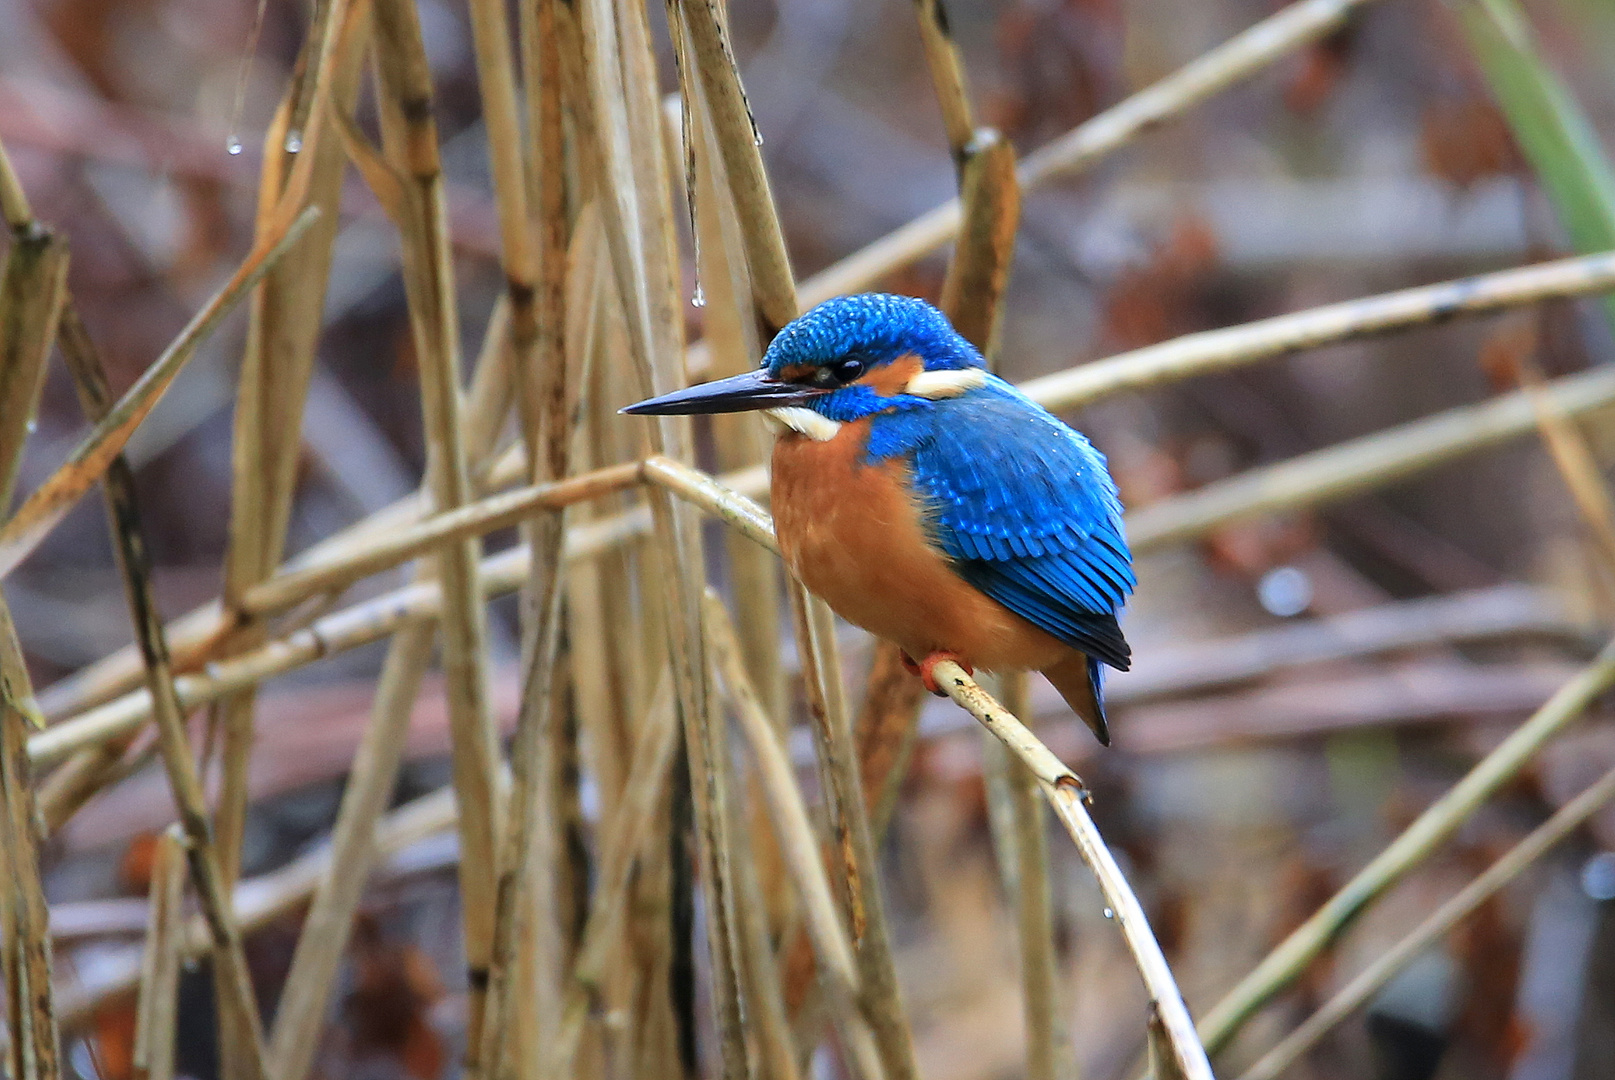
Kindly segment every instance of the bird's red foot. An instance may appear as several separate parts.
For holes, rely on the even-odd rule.
[[[919,676],[925,689],[934,695],[940,697],[947,697],[946,692],[939,687],[935,681],[934,668],[939,662],[950,661],[956,663],[970,675],[974,675],[974,668],[968,664],[956,653],[949,651],[937,651],[929,654],[917,664],[904,654],[905,666],[914,665],[911,669]]]

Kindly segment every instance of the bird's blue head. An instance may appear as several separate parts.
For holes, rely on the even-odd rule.
[[[630,413],[657,414],[722,413],[786,407],[806,407],[834,420],[847,421],[897,408],[917,407],[981,384],[983,359],[974,347],[956,332],[942,312],[920,298],[869,293],[839,297],[821,303],[783,328],[770,344],[758,370],[638,402],[622,411]]]

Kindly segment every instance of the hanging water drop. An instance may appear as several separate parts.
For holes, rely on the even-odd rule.
[[[240,60],[229,120],[229,134],[226,144],[227,154],[238,157],[242,152],[242,143],[236,133],[239,129],[243,113],[249,75],[263,25],[268,0],[258,0],[253,23],[248,36],[245,53]]]
[[[701,286],[697,281],[691,301],[693,307],[698,308],[704,308],[707,302]]]
[[[301,151],[303,144],[300,132],[292,131],[287,134],[284,143],[284,148],[287,153],[291,154],[295,154]]]
[[[30,416],[26,422],[25,426],[26,430],[29,434],[35,433],[38,428],[38,421],[36,416]]]
[[[1112,908],[1107,907],[1103,909],[1103,916],[1108,920],[1115,919],[1115,914]]]
[[[760,130],[754,126],[753,130],[754,142],[754,146],[761,148],[764,144],[763,136]]]

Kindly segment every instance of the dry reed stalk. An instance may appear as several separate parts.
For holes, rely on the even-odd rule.
[[[963,62],[953,38],[944,0],[915,0],[915,8],[927,65],[941,110],[944,128],[952,157],[962,176],[971,154],[970,145],[976,133],[964,81]],[[968,208],[968,199],[961,198],[962,207]]]
[[[832,612],[793,578],[790,590],[808,705],[825,792],[840,849],[859,975],[861,1010],[874,1035],[885,1075],[896,1080],[908,1080],[916,1075],[910,1028],[897,980],[890,936],[878,876],[878,861],[868,814],[849,709],[841,679]]]
[[[1049,410],[1069,410],[1118,393],[1147,389],[1190,377],[1224,371],[1293,352],[1554,299],[1592,295],[1615,290],[1615,252],[1552,261],[1349,300],[1234,326],[1190,334],[1030,380],[1020,388]]]
[[[828,990],[834,1016],[857,1074],[873,1080],[886,1073],[870,1028],[859,1010],[862,993],[854,946],[840,915],[806,803],[777,724],[768,716],[744,666],[735,629],[717,594],[709,590],[706,599],[707,629],[712,647],[715,671],[722,678],[746,742],[750,747],[773,831],[802,906],[805,928],[819,961],[822,980]]]
[[[761,883],[757,861],[756,834],[746,828],[746,816],[737,805],[735,819],[731,824],[730,835],[739,846],[730,858],[735,867],[739,919],[744,947],[741,953],[742,992],[747,1003],[757,1061],[752,1071],[767,1080],[799,1080],[802,1074],[784,997],[768,919],[769,907]]]
[[[697,100],[689,110],[677,109],[688,141],[686,195],[690,201],[697,276],[697,302],[703,304],[702,328],[713,377],[733,375],[756,367],[762,351],[742,235],[743,228],[728,192],[724,165],[708,110]],[[728,581],[745,662],[754,686],[763,697],[766,714],[781,726],[789,723],[791,702],[782,635],[782,584],[778,558],[727,529],[722,536],[728,563]],[[767,829],[762,793],[755,776],[748,776],[735,819],[745,824],[749,838],[743,844],[759,867],[742,867],[746,877],[755,877],[765,905],[763,920],[772,936],[795,919],[795,896],[790,890],[775,835]],[[759,416],[741,413],[709,417],[718,468],[729,471],[768,460],[774,438]],[[765,994],[770,1007],[779,991],[766,992],[757,985],[760,970],[779,966],[771,955],[749,958],[745,969],[754,994]],[[671,120],[665,125],[670,143],[678,140],[678,125]],[[742,904],[743,929],[756,921]]]
[[[1150,929],[1143,910],[1084,807],[1088,796],[1081,782],[1022,722],[985,692],[956,662],[944,661],[935,665],[934,675],[937,685],[992,733],[1039,782],[1048,801],[1075,842],[1082,857],[1095,874],[1108,906],[1107,913],[1118,923],[1151,998],[1151,1023],[1158,1019],[1173,1066],[1185,1080],[1211,1080],[1213,1072],[1171,972]]]
[[[683,46],[675,49],[686,108],[705,107],[723,167],[722,177],[737,220],[743,227],[739,230],[760,344],[768,342],[799,312],[796,290],[768,179],[759,150],[761,139],[742,86],[718,5],[704,1],[668,0],[669,22],[677,27],[675,41]]]
[[[599,144],[604,218],[621,296],[629,310],[626,326],[640,393],[659,393],[683,382],[683,371],[670,370],[683,356],[682,325],[676,282],[676,252],[654,59],[644,10],[637,5],[614,5],[595,0],[584,8]],[[700,608],[703,566],[698,525],[693,515],[656,488],[649,497],[660,567],[656,584],[665,614],[665,645],[671,663],[689,767],[689,806],[694,810],[701,884],[706,896],[712,1001],[724,1076],[741,1078],[750,1072],[739,1005],[736,951],[740,943],[735,925],[725,770],[717,763],[727,751],[712,723]],[[661,418],[640,427],[649,449],[687,459],[692,450],[687,418]],[[681,813],[682,789],[675,788],[674,819]],[[685,871],[675,859],[674,876]]]
[[[269,1056],[275,1080],[301,1080],[311,1069],[336,974],[345,955],[353,918],[376,856],[377,826],[394,789],[412,707],[431,657],[436,631],[433,622],[406,625],[393,635],[375,687],[371,720],[354,755],[330,840],[331,857],[318,875],[278,1003],[269,1040]],[[497,305],[487,328],[464,418],[468,453],[474,466],[491,457],[500,425],[508,410],[508,357],[502,341],[505,330],[501,307]],[[430,579],[430,565],[417,571],[416,581]]]
[[[152,570],[136,500],[133,473],[121,453],[109,463],[104,480],[110,529],[136,639],[147,674],[147,687],[160,730],[183,729],[184,717],[175,692],[172,660],[151,583]],[[249,995],[243,996],[236,964],[245,958],[229,957],[217,965],[215,978],[219,979],[221,1059],[236,1076],[262,1075],[261,1042],[256,1017],[244,1010],[257,1008]],[[64,350],[86,416],[94,423],[104,418],[112,402],[102,366],[86,333],[74,318],[73,332],[61,334]],[[68,792],[68,799],[82,799],[93,793],[96,780],[111,780],[121,764],[121,756],[114,758],[106,776],[82,778],[79,787]],[[228,863],[215,828],[212,845],[224,877],[218,884],[218,891],[228,891],[233,875],[223,868]],[[71,813],[71,805],[53,805],[53,817]],[[174,743],[160,738],[158,747],[166,752]],[[183,779],[174,788],[181,791]]]
[[[1061,1014],[1048,841],[1037,779],[1019,760],[1006,757],[1006,786],[1010,823],[1008,849],[999,856],[1009,864],[1014,884],[1010,894],[1015,909],[1027,1043],[1026,1080],[1059,1080],[1076,1077],[1075,1057],[1064,1030]],[[1007,708],[1016,716],[1029,715],[1028,676],[1024,672],[1001,675],[1003,697]]]
[[[991,361],[994,356],[1020,215],[1020,194],[1014,148],[995,130],[974,128],[957,47],[950,35],[943,0],[917,0],[921,34],[959,176],[961,219],[959,235],[939,303],[956,329]],[[1007,817],[1006,828],[995,828],[994,836],[1016,910],[1027,1043],[1026,1064],[1027,1080],[1048,1080],[1075,1075],[1075,1058],[1062,1037],[1058,1011],[1054,931],[1048,869],[1049,853],[1033,775],[1003,752],[1003,799],[990,800],[994,821]],[[1024,673],[1011,673],[1001,680],[1013,712],[1027,712],[1027,681]],[[894,645],[879,643],[874,668],[902,670],[901,657]],[[912,702],[904,719],[914,727],[921,688],[909,677],[905,697]],[[873,701],[884,685],[872,679],[871,703],[865,709],[877,718],[883,712]],[[883,711],[887,718],[897,714],[889,707]]]
[[[397,224],[403,247],[404,280],[416,353],[420,365],[423,415],[428,447],[427,477],[436,509],[453,511],[471,499],[459,380],[459,334],[444,191],[432,105],[430,73],[416,10],[400,0],[375,3],[374,26],[383,148],[378,154],[349,123],[343,127],[350,154]],[[469,1031],[480,1032],[492,944],[497,865],[503,829],[497,776],[498,750],[487,695],[486,618],[478,576],[476,542],[464,539],[439,551],[437,573],[442,589],[442,662],[448,695],[454,785],[460,801],[459,828],[463,853],[460,878],[469,987]],[[473,1037],[467,1043],[463,1068],[468,1077],[482,1076],[481,1041]]]
[[[806,802],[797,783],[796,773],[774,721],[768,717],[740,659],[738,637],[720,598],[709,589],[705,607],[715,671],[722,677],[743,735],[752,753],[770,818],[803,905],[804,921],[832,989],[846,1001],[856,1001],[860,983],[851,938],[838,910]]]
[[[38,799],[47,834],[54,833],[86,801],[124,772],[130,738],[106,742],[81,754],[56,771],[40,787]],[[145,607],[151,607],[150,569],[139,527],[133,471],[121,453],[110,462],[103,480],[110,528],[116,544],[119,569],[128,596],[142,595]],[[92,423],[102,420],[113,401],[98,352],[69,297],[58,327],[58,344],[72,376],[84,415]],[[152,669],[142,652],[142,668],[149,686],[152,679],[172,680],[172,669],[162,672]],[[166,660],[168,651],[164,627],[157,626],[158,651]]]
[[[1200,1024],[1200,1034],[1210,1052],[1221,1050],[1257,1010],[1301,974],[1365,909],[1450,837],[1490,796],[1519,773],[1549,740],[1576,719],[1615,682],[1615,642],[1609,643],[1597,657],[1405,829],[1317,911],[1289,935],[1207,1013]]]
[[[0,273],[0,514],[9,508],[21,463],[23,445],[30,434],[60,316],[67,299],[68,250],[65,241],[33,218],[22,196],[20,187],[7,200],[5,212],[11,240]],[[0,147],[0,173],[12,178],[3,185],[8,189],[16,186],[9,163]]]
[[[467,399],[465,421],[468,447],[475,448],[481,487],[486,490],[492,450],[509,410],[509,356],[504,344],[506,305],[501,300],[492,313]],[[328,560],[345,558],[366,545],[431,516],[430,499],[417,492],[316,543],[281,566],[281,572],[292,573]],[[60,718],[68,701],[93,707],[129,690],[143,674],[136,649],[130,645],[48,687],[41,702],[48,718]],[[172,621],[166,629],[176,656],[176,669],[189,672],[227,642],[231,623],[216,600]],[[516,470],[508,470],[503,487],[514,481]]]
[[[302,244],[268,274],[252,294],[234,418],[230,523],[224,562],[223,607],[240,621],[219,648],[228,654],[259,646],[268,634],[262,622],[240,614],[236,602],[246,589],[270,576],[283,558],[302,445],[299,433],[323,318],[325,296],[337,230],[346,159],[340,139],[326,129],[327,109],[352,109],[369,32],[365,3],[328,2],[318,5],[298,70],[266,133],[255,229],[261,236],[273,223],[295,172],[305,174],[296,199],[320,215]],[[255,691],[255,687],[217,703],[211,719],[220,738],[215,833],[226,886],[237,879],[247,811],[249,758],[253,742]],[[225,1080],[239,1075],[226,1063]]]
[[[1457,893],[1437,907],[1411,931],[1378,956],[1305,1021],[1246,1070],[1239,1080],[1275,1080],[1333,1027],[1372,998],[1413,961],[1531,865],[1574,832],[1615,797],[1615,770],[1609,771],[1571,800]]]
[[[0,145],[0,217],[9,229],[15,231],[28,228],[35,219],[25,191],[4,148]]]
[[[185,727],[185,716],[168,660],[160,622],[150,602],[147,573],[125,573],[136,634],[151,674],[147,688],[159,747],[186,842],[186,852],[211,939],[220,1005],[221,1060],[230,1058],[232,1072],[249,1080],[261,1080],[267,1076],[259,1012],[242,948],[241,930],[235,923],[226,876],[222,868],[198,768]],[[120,537],[139,535],[120,530]]]
[[[1339,29],[1350,16],[1373,0],[1299,0],[1200,56],[1177,71],[1097,115],[1028,156],[1018,171],[1023,192],[1087,168],[1144,133],[1273,63]],[[956,236],[962,220],[961,203],[956,199],[918,217],[801,283],[801,301],[807,306],[838,295],[869,289],[884,277],[912,263]]]
[[[731,198],[724,163],[710,115],[701,102],[686,115],[694,145],[694,223],[700,287],[704,293],[703,328],[713,377],[732,375],[756,367],[763,350],[743,239],[744,228]],[[736,536],[725,537],[742,646],[750,674],[770,714],[779,724],[788,720],[788,685],[781,663],[782,596],[778,561]],[[710,418],[720,470],[728,472],[768,461],[774,436],[756,415],[737,414]],[[777,884],[764,879],[765,892]]]
[[[303,1080],[312,1069],[333,988],[351,933],[353,918],[376,855],[376,825],[392,795],[405,744],[411,712],[433,652],[436,626],[430,623],[407,626],[394,635],[378,678],[369,721],[354,755],[330,840],[331,856],[314,889],[277,1007],[269,1042],[269,1056],[274,1080]]]
[[[833,631],[833,618],[825,607],[793,581],[788,586],[820,758],[826,781],[827,800],[838,835],[863,992],[861,1003],[880,1050],[885,1074],[901,1080],[915,1073],[908,1026],[898,992],[889,936],[879,891],[876,859]],[[704,104],[722,157],[729,195],[740,223],[760,340],[770,340],[798,311],[795,285],[759,148],[760,138],[749,109],[717,5],[676,0],[668,4],[687,107]]]
[[[472,6],[480,75],[487,105],[495,186],[499,201],[516,358],[516,383],[528,463],[535,483],[558,482],[568,472],[575,427],[569,408],[568,297],[582,291],[568,288],[569,273],[595,283],[593,235],[579,232],[577,249],[571,250],[557,2],[540,3],[530,30],[539,37],[527,50],[539,67],[527,75],[540,83],[529,96],[535,128],[525,144],[521,138],[512,54],[504,31],[504,5],[480,0]],[[507,1060],[507,1044],[530,1009],[517,991],[518,947],[525,940],[533,948],[576,934],[578,915],[557,902],[557,897],[578,893],[564,884],[570,874],[586,877],[588,868],[568,868],[556,856],[567,848],[552,835],[566,821],[569,792],[557,789],[561,765],[576,754],[566,735],[572,727],[557,716],[556,684],[561,617],[564,520],[559,508],[530,518],[524,528],[531,561],[522,607],[522,690],[515,737],[512,744],[512,821],[499,864],[488,1010],[481,1032],[473,1028],[469,1037],[482,1040],[489,1069],[501,1076],[530,1073],[536,1065],[537,1046],[527,1045]],[[536,186],[540,204],[536,231],[527,216],[528,183]],[[535,1017],[536,1031],[547,1035],[555,1017]],[[564,965],[571,957],[551,945],[552,960]],[[555,927],[530,925],[536,917],[553,917]],[[522,961],[537,971],[541,962],[536,952]],[[519,148],[533,147],[525,167]],[[536,251],[529,242],[530,230],[537,233]]]
[[[172,826],[159,837],[152,864],[147,924],[136,1010],[136,1027],[132,1061],[136,1080],[171,1080],[174,1076],[179,977],[184,936],[185,839],[181,831]]]
[[[318,217],[318,211],[312,208],[294,216],[281,215],[224,286],[192,319],[180,334],[73,451],[66,462],[25,500],[0,531],[0,579],[10,573],[43,539],[101,475],[201,343]]]
[[[567,227],[559,97],[554,91],[538,91],[537,128],[523,138],[514,56],[505,4],[485,0],[470,3],[473,42],[501,237],[501,263],[505,278],[519,416],[533,479],[556,480],[566,473],[565,366],[561,337]],[[534,517],[523,525],[532,565],[522,602],[522,693],[512,757],[511,825],[495,855],[495,896],[486,1011],[467,1037],[481,1045],[480,1056],[491,1075],[531,1072],[532,1039],[518,1037],[529,1010],[515,1011],[511,982],[520,966],[516,953],[520,941],[536,941],[538,932],[528,926],[528,886],[550,869],[533,866],[533,851],[550,852],[551,845],[534,845],[539,822],[555,816],[539,810],[555,805],[545,781],[551,732],[552,682],[558,640],[561,519],[559,512]],[[539,16],[546,32],[527,55],[536,61],[548,49],[542,69],[528,71],[529,81],[543,78],[558,89],[553,10],[548,4]],[[530,182],[547,192],[549,205],[538,224],[539,242],[535,246],[528,199]],[[540,888],[538,912],[556,911],[552,890]],[[513,1036],[519,1048],[507,1062],[506,1043]],[[562,388],[559,399],[546,386]]]
[[[567,573],[570,660],[577,713],[582,725],[581,740],[601,796],[600,835],[607,836],[632,799],[627,789],[629,766],[646,734],[643,720],[652,705],[649,677],[666,665],[657,627],[664,622],[654,585],[642,575],[645,563],[637,546],[620,546],[596,558],[570,562]],[[630,1075],[664,1075],[682,1072],[680,1059],[694,1044],[682,1045],[681,989],[688,981],[675,967],[693,944],[675,937],[686,901],[675,897],[677,858],[670,825],[659,831],[661,842],[641,845],[618,947],[602,980],[603,1009],[626,1023],[601,1029],[617,1061],[623,1062]],[[627,402],[626,331],[608,273],[603,272],[585,320],[567,336],[582,358],[586,428],[580,453],[599,463],[635,454],[640,434],[617,415],[616,407]],[[662,820],[676,824],[671,786],[665,784],[657,811]],[[620,497],[600,505],[582,504],[580,513],[606,514],[627,501]],[[584,316],[585,305],[569,300],[569,316]]]
[[[228,910],[228,886],[222,873],[201,788],[175,691],[162,624],[156,613],[150,587],[150,568],[140,534],[131,477],[126,466],[107,484],[112,529],[159,732],[160,748],[189,845],[193,873],[212,935],[219,981],[221,1061],[246,1080],[264,1077],[262,1040],[254,994],[247,974],[239,933]],[[70,364],[86,408],[98,431],[113,417],[102,371],[85,334],[69,338]],[[57,322],[66,297],[64,280],[57,279],[49,321],[32,328],[44,334],[41,363],[57,333]],[[49,233],[36,223],[17,234],[12,255],[31,250],[22,240],[35,234],[48,241]],[[16,474],[12,462],[0,459],[1,495],[9,496],[9,478]],[[21,663],[20,649],[12,656],[14,640],[0,645],[7,653],[5,660]],[[20,731],[14,735],[17,754],[27,754]],[[115,447],[104,466],[110,468],[122,460]],[[28,413],[3,417],[25,427]],[[13,201],[7,210],[27,214],[28,208]],[[4,634],[13,635],[8,614],[4,614]],[[19,667],[8,674],[10,680],[18,679]],[[33,810],[32,791],[28,792],[28,809]]]
[[[623,943],[622,924],[626,918],[636,860],[640,858],[661,809],[678,742],[670,680],[664,677],[640,728],[624,789],[624,798],[601,841],[601,874],[565,990],[558,1031],[545,1051],[541,1076],[561,1078],[571,1074],[573,1059],[591,1005],[600,988],[612,953]]]
[[[994,354],[1003,308],[1002,299],[1008,283],[1020,213],[1020,191],[1017,183],[1014,148],[994,130],[980,129],[965,148],[960,177],[961,197],[964,205],[962,229],[943,286],[939,304],[960,333],[990,359]]]
[[[27,671],[7,604],[0,596],[0,865],[6,872],[0,887],[0,971],[4,975],[7,1039],[6,1071],[13,1080],[58,1080],[61,1070],[56,1010],[51,979],[52,963],[49,913],[40,877],[37,824],[30,767],[25,747],[26,732],[38,721]]]

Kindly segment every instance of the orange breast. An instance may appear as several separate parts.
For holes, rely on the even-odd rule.
[[[1072,656],[1076,652],[972,587],[954,572],[930,539],[904,463],[894,459],[871,465],[863,461],[869,420],[844,424],[834,439],[820,442],[790,431],[776,442],[772,464],[772,506],[782,553],[793,572],[844,619],[896,643],[917,659],[937,650],[953,651],[977,668],[988,670],[1042,670]]]

